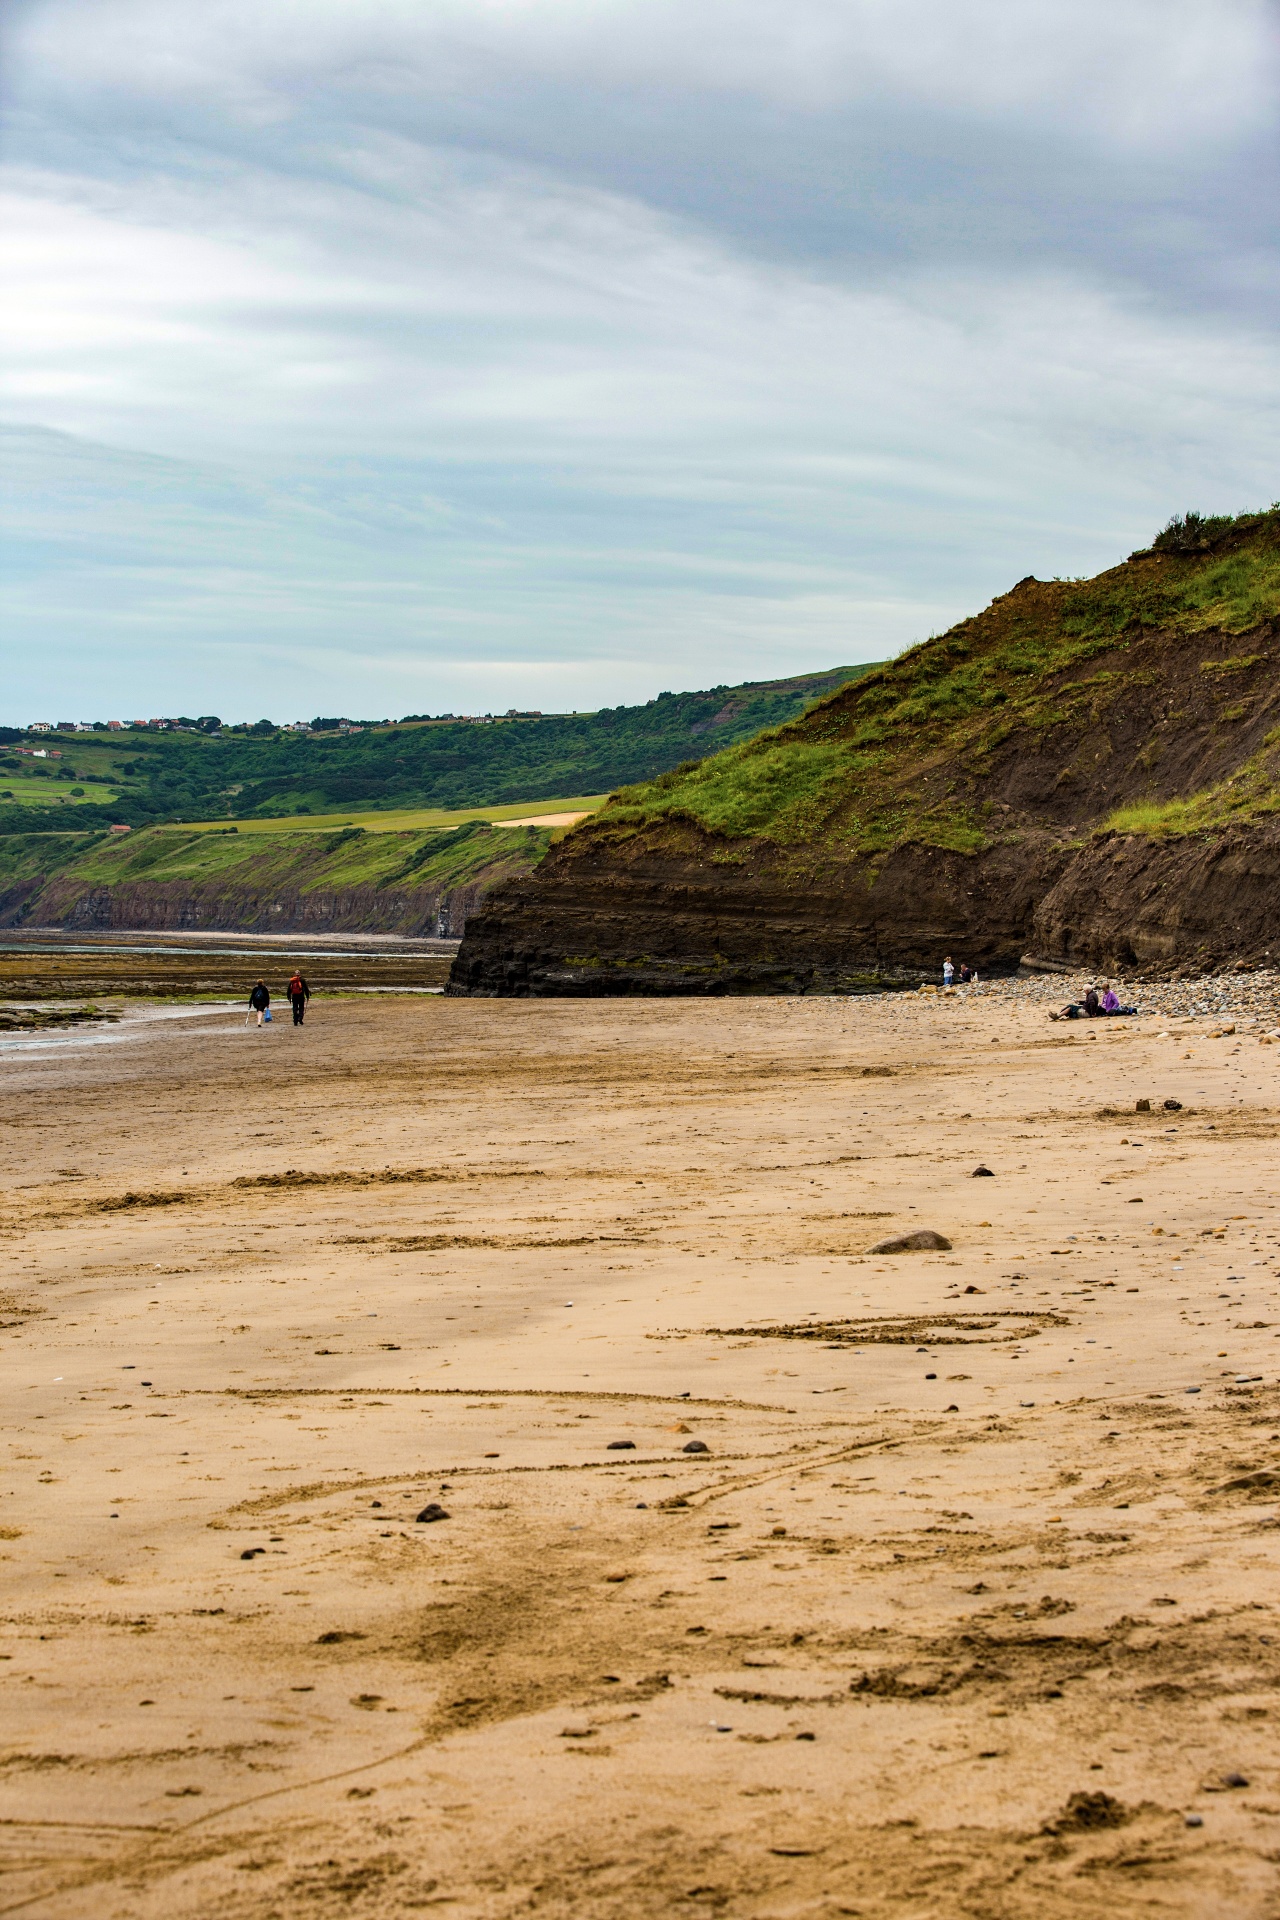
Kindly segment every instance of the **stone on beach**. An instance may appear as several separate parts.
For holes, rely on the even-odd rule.
[[[919,1229],[907,1234],[891,1237],[873,1245],[867,1251],[872,1254],[889,1254],[921,1250],[934,1250],[941,1251],[952,1250],[952,1241],[931,1229]]]

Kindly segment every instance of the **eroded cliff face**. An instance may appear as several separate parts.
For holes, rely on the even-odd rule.
[[[486,889],[482,882],[446,890],[427,888],[384,889],[371,885],[329,890],[271,887],[260,892],[180,881],[134,881],[108,887],[87,887],[76,879],[55,879],[34,888],[29,884],[11,890],[18,898],[0,903],[0,926],[37,917],[40,925],[73,929],[189,930],[262,932],[357,931],[450,937],[456,935],[482,902]]]
[[[985,972],[1011,972],[1027,957],[1114,973],[1197,970],[1272,960],[1280,953],[1280,825],[1165,843],[1119,834],[1075,852],[1047,836],[971,857],[907,847],[875,871],[851,867],[834,886],[804,890],[706,876],[710,860],[644,861],[641,871],[585,871],[578,865],[496,891],[468,924],[447,991],[462,994],[560,996],[853,992],[934,980],[947,953]]]
[[[1155,973],[1274,961],[1280,954],[1280,822],[1272,821],[1164,841],[1129,835],[1109,835],[1077,853],[1037,904],[1028,931],[1028,946],[1033,955],[1120,973],[1133,969]]]
[[[922,966],[950,951],[987,970],[1017,967],[1038,901],[1070,858],[1049,836],[978,860],[929,848],[905,847],[877,865],[862,861],[808,884],[778,873],[765,859],[727,869],[716,861],[723,848],[690,832],[681,850],[628,848],[628,859],[549,857],[536,881],[498,888],[467,926],[448,991],[484,995],[726,994],[855,991],[918,981]]]

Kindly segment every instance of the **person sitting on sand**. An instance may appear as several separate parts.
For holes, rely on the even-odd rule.
[[[1087,989],[1081,1004],[1084,1014],[1088,1017],[1099,1017],[1101,1010],[1101,1006],[1096,986],[1091,984]]]
[[[1101,999],[1101,1012],[1105,1015],[1114,1014],[1120,1012],[1120,1002],[1110,982],[1104,982]]]
[[[249,999],[250,1012],[256,1012],[257,1018],[256,1023],[260,1028],[264,1023],[265,1016],[270,1005],[270,993],[263,980],[259,979],[252,990]]]
[[[973,977],[970,967],[966,963],[962,961],[959,966],[958,975],[959,982],[962,984],[969,984]]]

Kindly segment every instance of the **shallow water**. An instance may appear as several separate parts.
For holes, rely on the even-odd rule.
[[[220,1016],[239,1010],[239,1002],[225,1002],[212,1006],[155,1008],[126,1013],[116,1022],[62,1029],[48,1029],[33,1033],[12,1033],[0,1035],[0,1054],[57,1053],[149,1037],[148,1029],[156,1030],[173,1020]]]
[[[384,957],[399,959],[420,954],[431,959],[446,956],[458,946],[458,942],[400,940],[395,946],[377,946],[372,941],[359,947],[303,944],[298,940],[278,941],[272,946],[248,944],[264,936],[223,935],[198,946],[158,939],[142,942],[136,939],[104,937],[91,942],[44,939],[21,940],[0,937],[0,953],[78,954],[133,953],[154,957],[162,955],[229,956],[244,957],[257,963],[276,958],[293,960],[299,953],[319,959],[366,959]]]

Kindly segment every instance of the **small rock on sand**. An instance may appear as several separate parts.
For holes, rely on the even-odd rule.
[[[446,1520],[451,1516],[437,1503],[428,1503],[415,1518],[421,1523],[431,1523]]]
[[[918,1229],[908,1234],[892,1237],[875,1244],[867,1252],[874,1254],[887,1254],[918,1250],[951,1250],[952,1242],[941,1234],[929,1229]]]

